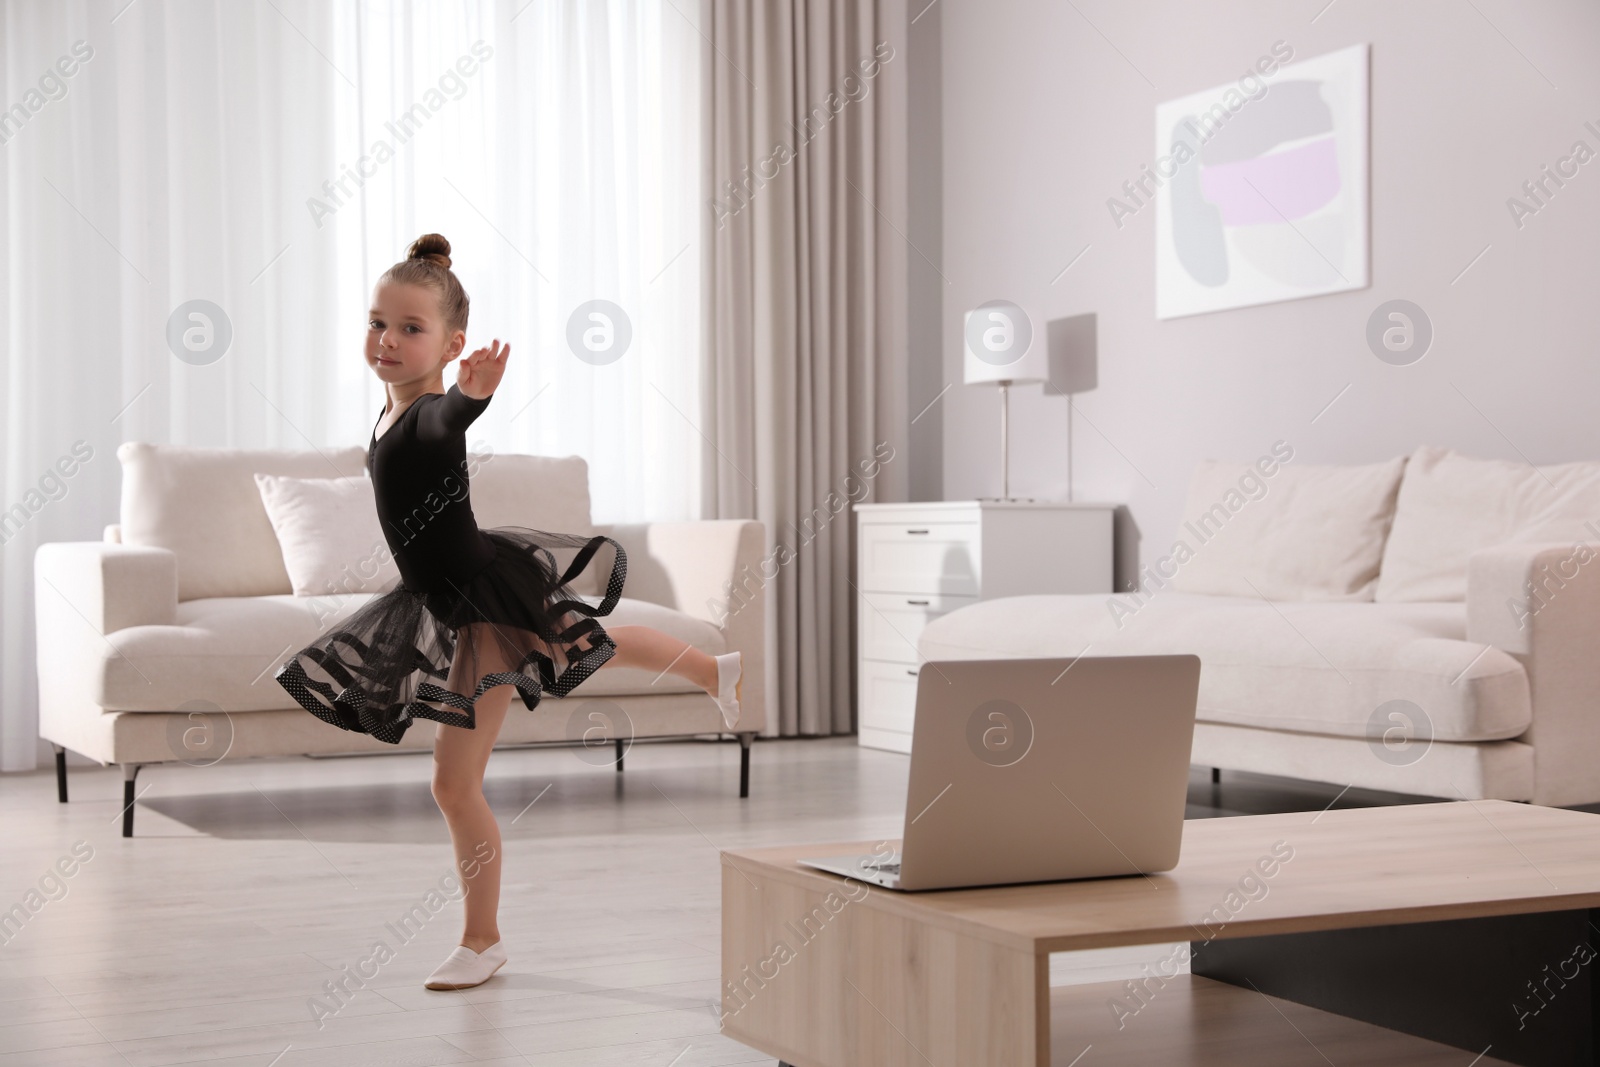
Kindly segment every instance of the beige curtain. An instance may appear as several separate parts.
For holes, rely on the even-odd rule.
[[[903,0],[708,0],[704,145],[710,201],[703,247],[707,361],[703,374],[706,448],[703,484],[707,518],[755,517],[765,522],[771,553],[758,579],[767,592],[770,734],[823,735],[854,731],[853,502],[905,499],[906,478],[906,187],[904,130],[907,22]]]

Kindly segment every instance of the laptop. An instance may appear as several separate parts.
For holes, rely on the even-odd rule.
[[[1172,869],[1179,861],[1201,661],[1194,655],[1131,656],[927,661],[919,668],[904,830],[900,850],[799,860],[806,866],[895,890],[934,890],[1154,873]]]

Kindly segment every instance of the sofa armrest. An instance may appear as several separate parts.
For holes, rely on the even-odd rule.
[[[176,622],[178,583],[176,555],[168,549],[103,542],[49,542],[38,546],[34,559],[34,597],[39,729],[40,737],[103,762],[115,758],[110,735],[96,724],[103,714],[96,687],[109,646],[118,656],[108,635],[134,625],[171,625]]]
[[[101,636],[130,626],[175,624],[178,598],[176,553],[163,548],[103,542],[56,542],[41,544],[35,552],[35,607],[41,647],[47,632],[51,640],[82,639],[62,623],[88,624]]]
[[[763,523],[753,520],[704,520],[629,524],[596,525],[595,532],[617,540],[629,556],[625,595],[675,609],[724,629],[735,615],[742,615],[761,595],[759,565],[765,547]]]
[[[1533,745],[1535,773],[1534,802],[1550,806],[1600,802],[1600,764],[1594,757],[1600,742],[1600,548],[1567,542],[1495,546],[1475,553],[1469,558],[1466,609],[1468,639],[1501,648],[1519,660],[1528,674],[1533,723],[1520,740]]]
[[[741,715],[734,729],[759,731],[765,723],[766,595],[762,567],[767,550],[764,524],[755,520],[731,519],[596,525],[595,532],[615,539],[628,555],[628,569],[624,593],[629,597],[669,607],[722,628],[728,651],[742,651],[746,680],[741,697]]]

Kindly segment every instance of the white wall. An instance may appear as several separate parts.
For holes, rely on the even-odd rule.
[[[1546,462],[1600,457],[1600,367],[1595,340],[1600,277],[1600,158],[1592,160],[1518,230],[1505,202],[1581,139],[1600,154],[1600,83],[1600,4],[1547,0],[1334,1],[1216,2],[1081,0],[953,0],[940,4],[943,218],[942,356],[944,380],[958,383],[943,398],[943,494],[947,499],[999,493],[998,400],[993,388],[960,385],[962,311],[989,299],[1011,299],[1028,310],[1041,334],[1045,320],[1092,311],[1099,316],[1098,389],[1080,396],[1074,433],[1076,498],[1126,502],[1148,561],[1170,547],[1192,465],[1201,456],[1251,460],[1283,438],[1300,464],[1370,462],[1434,442],[1477,455]],[[1105,203],[1153,157],[1155,103],[1233,80],[1280,39],[1302,60],[1363,41],[1371,44],[1371,286],[1346,293],[1157,322],[1154,312],[1154,208],[1148,206],[1117,229]],[[1066,400],[1031,386],[1013,391],[1012,493],[1061,498],[1066,490]],[[1365,324],[1375,306],[1396,297],[1418,302],[1433,320],[1436,339],[1424,360],[1403,368],[1379,362],[1364,343]],[[1118,583],[1135,573],[1136,561],[1125,551]],[[1089,251],[1053,285],[1052,280],[1087,244]]]

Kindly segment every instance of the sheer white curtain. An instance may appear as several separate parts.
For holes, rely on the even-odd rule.
[[[97,540],[119,512],[121,441],[294,449],[367,443],[383,394],[362,361],[361,340],[373,280],[422,232],[445,233],[473,305],[468,344],[510,340],[514,359],[496,401],[468,436],[473,448],[587,457],[596,521],[699,517],[700,48],[693,0],[524,0],[374,4],[348,0],[0,0],[0,583],[0,770],[30,770],[42,752],[37,736],[32,559],[44,541]],[[227,352],[209,363],[177,358],[167,341],[169,316],[191,299],[217,304],[233,332]],[[568,319],[593,299],[620,306],[633,335],[620,359],[568,347]]]
[[[367,390],[356,426],[370,429],[383,392],[361,360],[360,343],[372,282],[420,233],[439,232],[450,238],[455,269],[472,299],[469,350],[498,336],[514,346],[506,385],[471,433],[497,450],[586,456],[596,521],[699,518],[700,195],[700,36],[671,2],[517,0],[514,6],[459,1],[446,5],[346,5],[339,10],[330,57],[360,89],[336,94],[340,175],[352,196],[322,222],[338,249],[341,377],[348,397]],[[604,300],[620,309],[591,320],[586,306]],[[612,341],[611,351],[592,351],[580,341],[589,332],[593,341]]]

